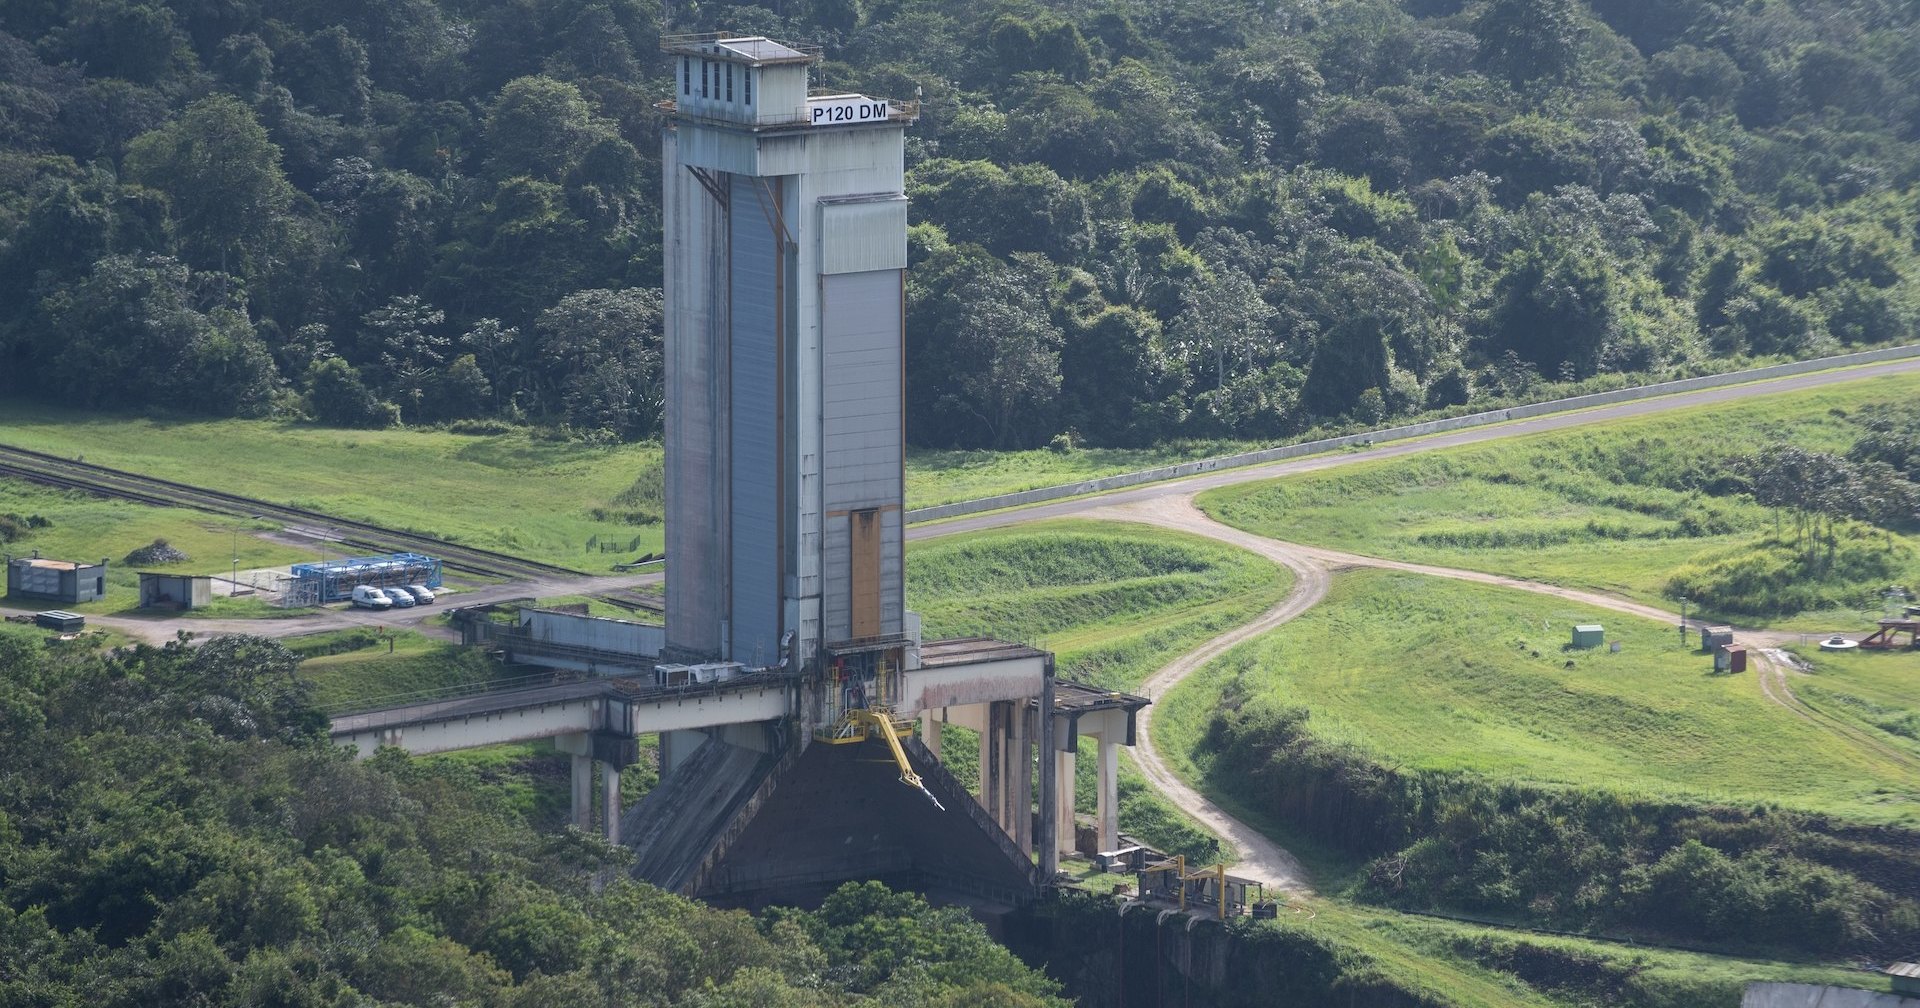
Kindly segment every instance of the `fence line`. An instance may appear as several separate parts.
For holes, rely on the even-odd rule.
[[[1316,454],[1347,447],[1407,439],[1451,431],[1693,391],[1880,362],[1920,357],[1920,344],[1898,346],[1602,392],[1269,448],[1088,479],[1083,481],[907,510],[905,520],[913,524],[1032,504]]]

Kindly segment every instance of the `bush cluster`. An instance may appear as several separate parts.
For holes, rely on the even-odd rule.
[[[1730,808],[1651,799],[1590,788],[1542,788],[1458,773],[1409,772],[1387,767],[1357,749],[1315,738],[1305,709],[1230,694],[1210,721],[1203,744],[1214,778],[1238,798],[1322,841],[1371,858],[1360,895],[1392,905],[1490,916],[1576,930],[1627,930],[1716,947],[1772,947],[1869,954],[1902,951],[1920,937],[1920,836],[1908,831],[1851,829],[1822,819],[1768,807]]]

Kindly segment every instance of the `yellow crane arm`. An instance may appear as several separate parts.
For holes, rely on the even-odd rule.
[[[889,715],[868,709],[857,709],[848,713],[849,719],[871,726],[876,729],[886,741],[901,772],[901,781],[920,790],[939,810],[945,811],[944,807],[926,787],[921,777],[912,769]]]

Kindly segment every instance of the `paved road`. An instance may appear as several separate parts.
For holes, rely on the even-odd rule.
[[[280,618],[198,618],[164,614],[124,616],[120,615],[88,615],[88,626],[114,629],[138,641],[158,644],[174,639],[175,632],[184,630],[205,638],[223,634],[248,634],[276,639],[358,627],[407,630],[445,639],[457,639],[457,634],[449,628],[426,624],[427,619],[451,607],[478,605],[518,598],[608,593],[661,582],[661,572],[586,578],[553,578],[536,581],[515,581],[452,593],[441,593],[435,604],[382,611],[334,606],[303,615]]]
[[[1247,467],[1022,508],[965,517],[909,527],[907,535],[911,541],[1057,517],[1078,515],[1101,507],[1197,493],[1217,487],[1315,471],[1361,462],[1400,457],[1446,448],[1660,413],[1685,407],[1728,402],[1750,397],[1819,387],[1871,377],[1920,371],[1920,358],[1703,390],[1447,433],[1350,452],[1337,453]]]

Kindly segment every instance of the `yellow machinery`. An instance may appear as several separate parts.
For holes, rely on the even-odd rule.
[[[1176,855],[1168,859],[1144,865],[1139,871],[1142,895],[1177,899],[1179,908],[1185,912],[1189,907],[1190,899],[1213,904],[1216,916],[1223,920],[1229,915],[1230,909],[1260,903],[1260,897],[1249,892],[1258,893],[1262,887],[1257,883],[1228,876],[1224,862],[1189,873],[1183,855]],[[1232,909],[1235,914],[1243,911]]]
[[[879,662],[872,679],[873,693],[869,697],[862,689],[850,695],[856,696],[841,713],[837,727],[831,731],[816,731],[816,740],[832,744],[846,744],[866,741],[872,732],[885,740],[901,773],[900,781],[919,790],[938,808],[945,812],[944,807],[926,787],[922,779],[912,768],[900,741],[900,737],[913,735],[917,723],[911,718],[899,718],[893,711],[890,700],[894,665],[884,659]],[[844,680],[837,672],[833,677],[834,689],[830,696],[849,695],[842,693]]]

